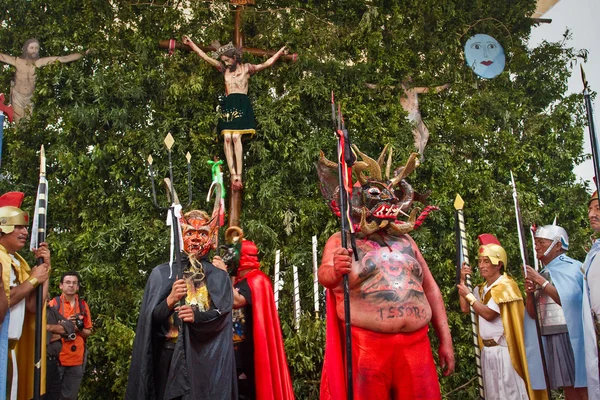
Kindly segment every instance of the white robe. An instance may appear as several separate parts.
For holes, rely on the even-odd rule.
[[[491,339],[495,340],[499,345],[492,347],[483,347],[481,354],[481,360],[485,397],[486,400],[529,400],[527,389],[524,380],[521,378],[513,367],[508,347],[504,335],[504,330],[500,316],[491,322],[486,320],[482,317],[478,316],[479,333],[481,338],[486,340]],[[475,290],[474,295],[480,302],[490,288],[500,282],[505,277],[501,275],[492,285],[484,287],[483,294],[479,297],[479,290]],[[486,306],[500,314],[500,308],[491,297]]]

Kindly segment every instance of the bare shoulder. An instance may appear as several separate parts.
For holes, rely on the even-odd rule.
[[[341,244],[341,232],[337,232],[332,235],[329,238],[326,243],[326,247],[330,247],[334,246],[339,247]]]
[[[418,250],[419,250],[417,245],[413,238],[408,234],[405,234],[401,236],[401,237],[407,240],[410,244],[413,249]]]

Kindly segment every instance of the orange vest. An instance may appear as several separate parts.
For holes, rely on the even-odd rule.
[[[59,358],[61,365],[66,366],[78,366],[83,364],[85,348],[85,339],[81,336],[80,332],[76,332],[76,339],[71,341],[64,338],[62,338],[62,349]],[[55,299],[52,299],[49,304],[52,307],[58,308],[59,313],[68,319],[71,316],[79,313],[84,315],[84,329],[92,329],[92,324],[91,317],[88,305],[85,301],[81,302],[84,309],[80,311],[80,301],[78,295],[75,294],[74,307],[65,299],[64,295],[60,295],[60,308]]]

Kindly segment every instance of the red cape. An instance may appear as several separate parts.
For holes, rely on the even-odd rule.
[[[257,400],[294,400],[294,395],[285,353],[279,319],[274,300],[273,290],[270,279],[260,270],[254,269],[247,273],[241,280],[246,279],[251,290],[252,304],[254,347],[254,359]]]
[[[347,395],[345,349],[345,333],[343,325],[343,321],[338,318],[336,310],[336,299],[332,290],[326,289],[326,337],[325,352],[320,391],[320,400],[343,400],[347,399]]]

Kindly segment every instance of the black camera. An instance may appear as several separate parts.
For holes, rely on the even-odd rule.
[[[228,244],[226,245],[221,245],[220,248],[222,253],[221,257],[223,261],[227,266],[227,270],[230,276],[236,276],[239,265],[240,254],[239,253],[239,247],[234,244]]]
[[[84,320],[83,322],[84,317],[83,314],[79,313],[75,314],[75,320],[74,322],[78,331],[82,331],[84,328]]]

